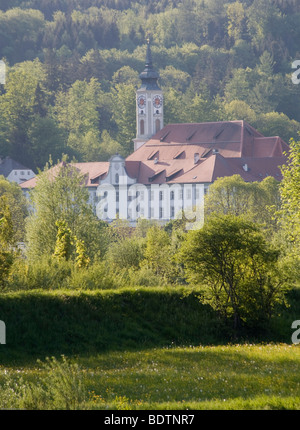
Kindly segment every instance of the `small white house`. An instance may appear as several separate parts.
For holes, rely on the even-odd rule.
[[[9,157],[1,158],[0,156],[0,175],[3,175],[8,181],[13,182],[20,184],[31,179],[35,177],[35,173],[30,169]]]

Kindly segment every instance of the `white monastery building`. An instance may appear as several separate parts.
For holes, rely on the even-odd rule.
[[[136,94],[136,136],[134,140],[134,152],[125,159],[117,154],[107,162],[73,163],[86,176],[86,185],[90,194],[90,201],[98,217],[109,222],[117,218],[126,219],[133,225],[139,217],[164,221],[180,217],[184,214],[189,219],[196,219],[201,222],[203,210],[203,200],[209,186],[218,178],[238,174],[246,181],[260,181],[269,175],[281,181],[280,166],[287,162],[285,153],[290,147],[279,137],[265,137],[244,121],[235,121],[179,124],[169,124],[164,127],[164,102],[162,90],[158,86],[159,75],[153,67],[150,45],[148,42],[145,69],[140,75],[141,85]],[[20,184],[25,193],[36,185],[36,177]]]

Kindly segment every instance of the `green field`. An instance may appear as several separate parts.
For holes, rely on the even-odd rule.
[[[62,291],[34,291],[0,294],[1,319],[7,324],[7,345],[0,345],[0,408],[43,409],[182,409],[300,409],[300,346],[291,344],[291,322],[299,318],[299,290],[292,291],[289,296],[290,307],[282,310],[281,315],[273,319],[267,329],[258,333],[249,332],[236,343],[230,337],[230,330],[221,323],[209,307],[200,304],[197,290],[178,288],[139,288],[131,289],[86,292]]]
[[[73,359],[80,367],[80,383],[85,387],[85,393],[76,407],[80,409],[156,409],[160,410],[177,409],[206,410],[223,409],[300,409],[300,348],[294,345],[279,344],[253,345],[241,345],[182,347],[169,347],[139,351],[108,352],[91,357]],[[9,379],[24,378],[22,382],[31,381],[34,387],[38,387],[38,381],[43,381],[46,375],[41,365],[15,368],[1,367],[2,382],[4,370],[10,374]],[[31,395],[22,393],[22,387],[16,383],[11,385],[14,395],[10,395],[10,407],[44,408],[52,408],[53,404],[49,398],[42,404]],[[70,391],[64,386],[66,397],[72,398],[77,389],[70,386]],[[52,375],[52,380],[47,389],[52,389],[56,379]],[[64,407],[63,402],[55,407]]]

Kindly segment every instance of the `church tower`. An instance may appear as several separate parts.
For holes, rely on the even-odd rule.
[[[163,94],[157,83],[159,75],[153,67],[152,61],[152,57],[149,39],[148,38],[147,47],[146,62],[144,71],[140,75],[141,85],[136,94],[136,108],[137,132],[136,137],[134,140],[134,150],[136,150],[146,142],[164,126],[163,121]]]

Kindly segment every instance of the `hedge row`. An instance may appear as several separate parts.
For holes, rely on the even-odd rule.
[[[0,355],[2,364],[7,360],[22,358],[43,358],[50,355],[93,354],[114,349],[120,350],[174,345],[203,344],[216,344],[230,341],[230,329],[222,324],[209,306],[199,303],[199,293],[195,290],[180,288],[145,288],[95,291],[32,291],[0,294],[0,318],[6,324],[6,345],[0,345]],[[268,330],[264,333],[265,341],[290,342],[290,327],[293,319],[300,319],[300,291],[291,292],[291,307],[283,312],[280,317],[275,318]]]

